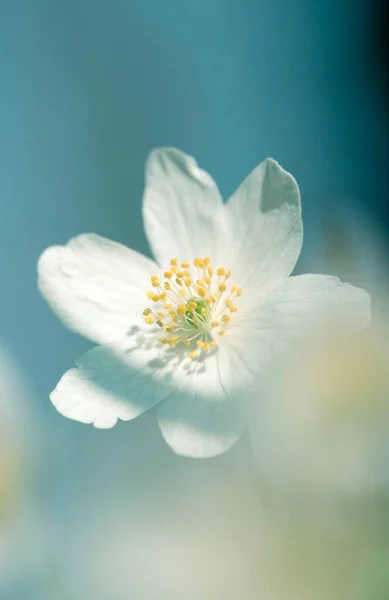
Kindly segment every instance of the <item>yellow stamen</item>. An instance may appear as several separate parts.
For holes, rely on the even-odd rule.
[[[177,309],[177,313],[181,316],[185,315],[186,311],[187,310],[186,305],[182,304]]]
[[[156,323],[167,336],[159,338],[159,342],[174,347],[179,344],[188,347],[189,357],[194,359],[198,354],[199,350],[207,351],[217,345],[217,340],[212,338],[213,331],[222,337],[228,331],[224,327],[232,320],[230,315],[239,310],[232,300],[242,296],[242,290],[235,285],[230,285],[228,281],[231,276],[231,271],[220,266],[216,271],[219,278],[213,287],[212,282],[214,270],[210,263],[210,257],[196,257],[192,263],[198,270],[194,272],[189,262],[179,262],[177,258],[171,259],[169,269],[164,272],[164,278],[161,282],[159,276],[155,275],[150,277],[152,290],[147,292],[148,299],[156,303],[161,302],[165,313],[159,307],[155,313],[150,307],[145,308],[143,312],[145,322],[151,325]]]

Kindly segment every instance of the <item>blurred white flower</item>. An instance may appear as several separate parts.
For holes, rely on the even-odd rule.
[[[353,336],[344,336],[333,328],[329,328],[325,335],[297,346],[292,357],[269,376],[267,390],[263,393],[259,419],[254,422],[251,429],[252,444],[263,478],[273,490],[281,491],[285,499],[294,493],[311,499],[313,493],[320,501],[341,496],[352,498],[358,494],[389,492],[389,438],[388,434],[389,412],[389,382],[388,289],[387,284],[389,272],[385,246],[377,228],[372,226],[356,209],[349,205],[347,210],[339,210],[325,221],[325,226],[311,254],[316,257],[316,268],[333,272],[367,288],[372,295],[373,319],[368,329]]]
[[[30,402],[32,395],[24,383],[18,369],[2,343],[0,349],[0,598],[43,598],[43,590],[48,579],[45,542],[46,534],[39,501],[39,488],[43,458],[43,440],[42,431]]]
[[[103,428],[112,427],[118,419],[129,420],[158,404],[158,420],[164,438],[177,453],[195,457],[215,456],[230,448],[240,436],[247,421],[248,401],[272,358],[300,336],[310,326],[323,327],[343,320],[362,327],[369,321],[369,296],[361,290],[340,282],[337,278],[318,275],[290,276],[301,250],[302,228],[299,191],[295,180],[271,159],[264,161],[247,177],[225,206],[211,177],[198,167],[194,159],[170,148],[153,151],[148,161],[143,211],[146,232],[158,264],[128,248],[95,235],[81,235],[65,245],[46,249],[39,262],[39,287],[47,302],[68,327],[102,344],[79,359],[76,367],[65,374],[51,395],[52,404],[65,416]],[[145,306],[146,292],[151,306]]]

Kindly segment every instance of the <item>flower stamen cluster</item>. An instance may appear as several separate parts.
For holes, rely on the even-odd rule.
[[[143,312],[146,324],[159,326],[165,335],[157,340],[162,344],[167,344],[172,347],[182,344],[188,348],[190,358],[196,358],[201,351],[206,352],[217,345],[216,336],[221,336],[228,332],[232,314],[238,310],[234,301],[241,296],[243,291],[234,284],[230,284],[231,271],[220,266],[215,272],[210,263],[210,257],[197,258],[193,261],[194,275],[189,262],[181,262],[176,258],[171,259],[170,269],[164,272],[164,282],[157,276],[151,276],[151,284],[154,289],[147,292],[147,297],[157,306],[153,308],[147,307]]]

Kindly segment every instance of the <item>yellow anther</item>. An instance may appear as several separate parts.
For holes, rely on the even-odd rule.
[[[223,329],[219,331],[219,335],[225,335],[227,332],[227,330],[225,329]]]
[[[228,307],[232,302],[233,301],[229,298],[228,297],[225,301],[225,303]]]
[[[157,324],[160,328],[164,328],[162,327],[164,326],[162,321],[161,320],[157,320]]]
[[[213,273],[213,268],[210,266],[208,266],[208,269],[207,269],[209,277],[212,277]]]
[[[153,291],[148,291],[147,294],[148,299],[152,300],[154,296],[155,295]]]
[[[153,280],[152,282],[152,286],[155,287],[159,287],[160,285],[159,281],[157,280]]]
[[[170,286],[169,282],[166,281],[164,284],[165,291],[166,290],[170,290]]]
[[[184,297],[186,296],[186,292],[182,287],[179,291],[180,295]]]
[[[164,309],[167,310],[171,308],[172,308],[172,304],[170,303],[168,303],[164,305]]]
[[[231,274],[231,270],[227,270],[225,276],[226,279],[230,278]]]
[[[175,280],[178,285],[182,286],[182,280],[177,277],[176,280]]]
[[[173,273],[170,271],[165,271],[164,273],[164,277],[168,279],[170,279],[171,278]]]
[[[234,303],[232,303],[229,305],[229,309],[231,313],[237,312],[238,309],[237,308]]]
[[[237,289],[237,286],[235,285],[234,284],[231,288],[231,293],[235,293]]]
[[[185,339],[184,337],[183,342],[185,345],[185,346],[189,347],[190,346],[190,342],[186,337]]]
[[[169,340],[165,338],[161,337],[162,338],[158,338],[158,341],[163,344],[168,344],[169,342]]]
[[[224,315],[222,318],[222,322],[226,324],[231,320],[231,317],[227,315]]]
[[[217,327],[219,326],[219,322],[217,321],[211,321],[211,326],[213,327]]]
[[[195,258],[193,262],[193,263],[195,267],[199,267],[200,265],[200,260],[199,258]]]
[[[186,311],[187,310],[186,305],[182,304],[177,309],[177,313],[181,316],[185,315]]]
[[[206,296],[205,301],[208,305],[212,303],[212,297],[207,297]]]
[[[190,263],[186,262],[182,262],[181,265],[182,268],[187,269],[190,267]]]
[[[205,267],[204,259],[199,259],[199,268],[204,269]]]
[[[147,316],[150,315],[151,311],[152,312],[151,308],[146,308],[145,310],[144,308],[143,315]]]
[[[210,343],[207,343],[205,344],[203,349],[206,351],[210,349],[211,346]]]
[[[223,267],[219,267],[217,270],[217,275],[219,276],[223,276],[225,273],[225,268]]]
[[[205,281],[207,285],[210,285],[211,282],[211,278],[209,277],[205,277]]]
[[[188,309],[193,312],[197,307],[197,303],[193,301],[190,301],[188,304]]]
[[[163,300],[165,299],[167,294],[165,293],[167,292],[163,291],[160,293],[160,299]]]
[[[177,273],[177,277],[181,278],[185,277],[186,273],[184,271],[180,271]]]
[[[203,263],[204,261],[204,265],[207,266],[210,264],[210,259],[211,261],[210,257],[205,257]]]
[[[163,329],[165,333],[171,333],[174,329],[174,327],[170,325],[171,326],[164,326]]]
[[[152,298],[153,301],[155,302],[159,302],[160,300],[160,296],[156,294],[154,294]]]
[[[199,286],[198,285],[197,292],[199,295],[199,296],[203,298],[206,297],[206,292],[205,288],[203,288]]]
[[[156,315],[161,318],[163,318],[165,316],[163,312],[157,312]]]
[[[197,357],[198,355],[198,351],[194,350],[195,351],[190,352],[188,356],[189,356],[190,359],[193,359]]]
[[[217,341],[216,340],[212,340],[209,345],[211,346],[209,347],[215,347],[217,345]]]
[[[219,286],[219,291],[222,292],[226,291],[226,285],[225,283],[221,283]]]
[[[171,262],[171,265],[176,266],[177,266],[179,262],[177,258],[172,258],[170,262]]]
[[[153,317],[152,316],[148,316],[144,319],[147,324],[153,324],[155,321]]]
[[[178,270],[178,267],[173,265],[171,268],[172,272],[175,274],[177,274]]]
[[[240,288],[239,288],[236,293],[237,298],[238,297],[241,297],[243,293],[243,290]]]
[[[205,347],[205,343],[201,340],[197,340],[196,343],[196,344],[199,348],[203,348]]]
[[[192,283],[192,279],[191,281],[190,277],[185,277],[184,282],[187,287],[190,287]]]
[[[213,296],[211,296],[211,299],[212,303],[216,303],[216,298]]]
[[[201,311],[201,315],[204,316],[207,314],[207,311],[205,307],[202,307],[200,313]]]
[[[197,285],[203,287],[204,287],[204,283],[203,280],[197,279],[199,280],[196,280]]]

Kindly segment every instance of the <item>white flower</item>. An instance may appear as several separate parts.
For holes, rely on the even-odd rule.
[[[80,358],[76,367],[65,374],[51,395],[52,402],[63,415],[102,428],[112,427],[118,419],[131,420],[156,404],[160,428],[166,440],[177,453],[195,457],[210,457],[226,451],[240,437],[248,417],[253,385],[257,385],[270,360],[310,324],[322,326],[341,318],[363,327],[369,319],[369,296],[361,290],[340,282],[337,278],[318,275],[289,277],[297,261],[302,245],[302,226],[299,190],[295,180],[272,159],[267,159],[254,170],[224,205],[211,176],[198,167],[194,159],[174,149],[158,149],[151,154],[147,166],[143,213],[146,232],[157,263],[123,246],[93,234],[82,235],[73,239],[65,246],[54,246],[45,251],[39,261],[39,288],[51,307],[68,327],[101,344]]]

